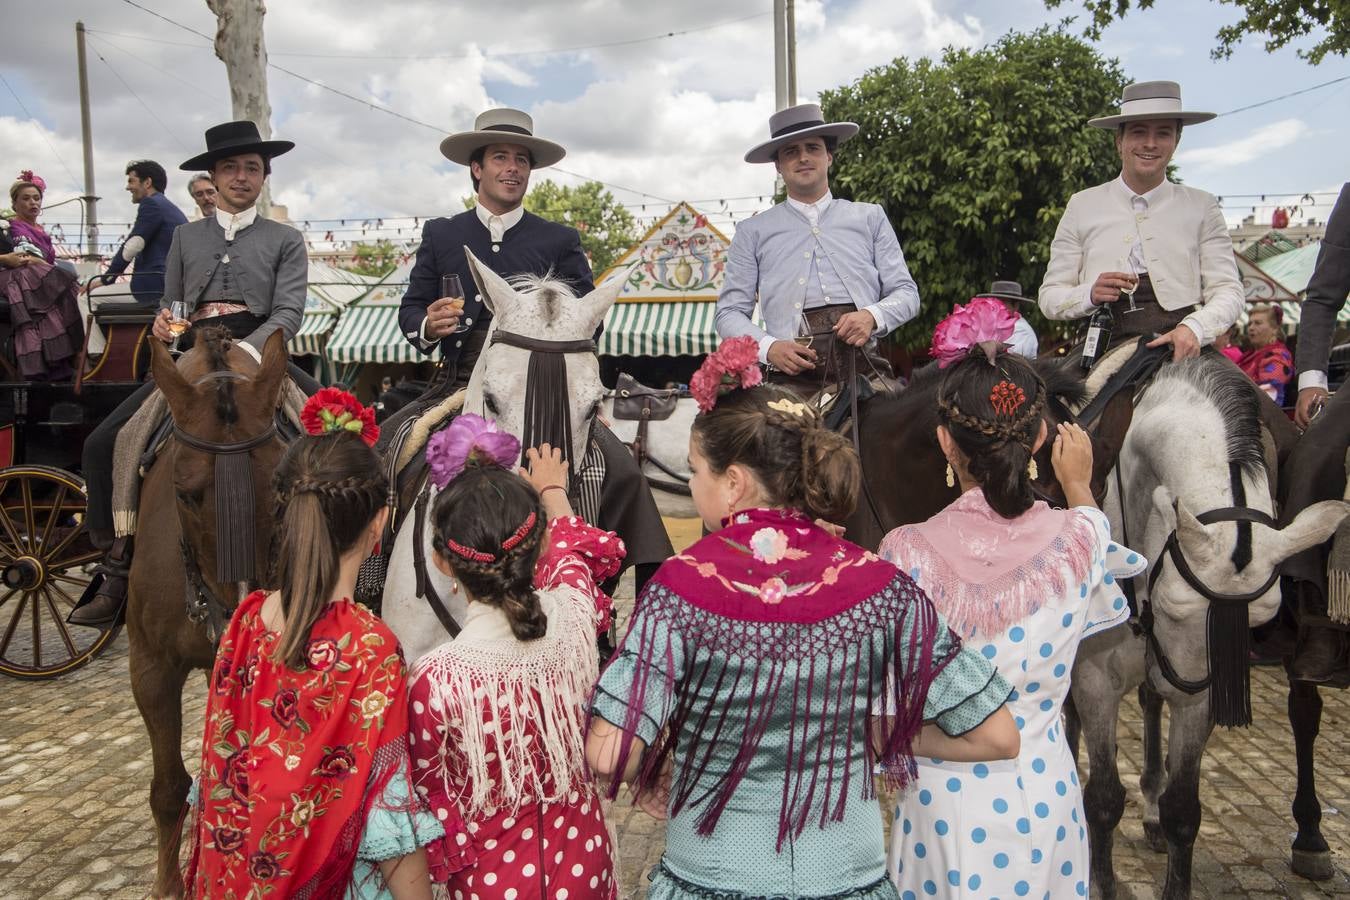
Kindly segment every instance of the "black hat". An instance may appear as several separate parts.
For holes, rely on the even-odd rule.
[[[990,290],[982,293],[977,296],[991,297],[1008,300],[1027,302],[1034,302],[1034,298],[1023,296],[1020,284],[1014,281],[998,280],[992,282]]]
[[[262,140],[256,125],[253,121],[244,120],[225,123],[208,128],[205,133],[206,151],[180,164],[180,170],[190,171],[208,169],[219,159],[247,153],[257,153],[269,160],[287,152],[295,146],[291,141]]]

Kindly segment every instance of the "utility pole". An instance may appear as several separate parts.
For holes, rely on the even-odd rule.
[[[781,110],[796,104],[796,56],[794,0],[774,0],[775,72],[775,98],[776,110]]]
[[[82,21],[77,21],[76,28],[79,92],[80,97],[85,193],[83,199],[87,214],[86,250],[85,259],[90,262],[98,259],[97,199],[95,195],[91,121],[85,43],[85,28]]]

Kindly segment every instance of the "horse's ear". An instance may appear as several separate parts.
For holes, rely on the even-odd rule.
[[[1168,532],[1176,530],[1178,517],[1177,500],[1165,485],[1159,485],[1153,490],[1152,500],[1155,512],[1163,523],[1164,530]]]
[[[1328,500],[1312,504],[1299,513],[1289,524],[1275,533],[1274,551],[1275,556],[1271,563],[1279,563],[1293,555],[1325,541],[1334,533],[1350,512],[1350,504],[1340,500]],[[1262,546],[1267,543],[1262,539]]]
[[[285,335],[281,329],[275,329],[265,341],[262,352],[260,368],[255,380],[258,385],[258,393],[274,407],[279,403],[280,390],[287,368],[287,359]]]
[[[1114,469],[1133,415],[1134,403],[1132,392],[1122,390],[1110,399],[1098,419],[1096,427],[1090,433],[1093,449],[1093,468],[1091,483],[1094,496],[1103,496],[1108,475]]]
[[[623,289],[627,282],[629,274],[637,263],[615,272],[613,276],[582,299],[586,305],[587,313],[593,320],[593,324],[598,326]]]
[[[1218,532],[1207,530],[1179,498],[1176,502],[1175,527],[1178,541],[1184,554],[1195,559],[1201,564],[1218,557],[1223,552],[1220,543],[1221,538]]]
[[[194,402],[195,394],[192,388],[179,372],[175,361],[162,341],[153,338],[149,340],[151,356],[151,372],[157,386],[166,399],[171,411],[181,411],[187,409]]]
[[[515,296],[515,292],[503,278],[476,258],[466,245],[464,250],[472,276],[485,305],[495,317],[499,303],[507,302]]]

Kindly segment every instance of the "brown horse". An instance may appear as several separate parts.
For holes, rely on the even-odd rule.
[[[894,394],[875,396],[859,408],[863,481],[868,491],[846,524],[848,539],[875,550],[886,533],[899,526],[927,520],[958,498],[958,488],[945,486],[945,460],[935,434],[938,422],[937,395],[941,374],[935,362],[915,371],[908,387]],[[1113,467],[1132,417],[1132,396],[1125,390],[1112,399],[1089,429],[1094,451],[1092,488],[1098,499],[1106,495],[1106,477]],[[1083,400],[1086,390],[1082,374],[1073,360],[1041,359],[1033,363],[1048,388],[1044,417],[1053,436],[1056,423],[1074,420],[1070,409]],[[1039,477],[1034,486],[1038,497],[1058,506],[1065,506],[1062,488],[1058,485],[1050,461],[1050,441],[1046,442],[1036,456]]]
[[[153,897],[178,897],[184,892],[178,863],[179,827],[191,781],[181,757],[182,689],[191,669],[211,669],[219,633],[249,582],[256,584],[266,577],[274,523],[271,503],[253,501],[271,496],[270,476],[285,449],[275,430],[274,417],[286,371],[284,335],[277,331],[267,340],[260,365],[221,329],[205,329],[177,365],[160,342],[152,342],[152,373],[172,412],[176,430],[144,479],[141,492],[138,547],[130,573],[127,619],[132,690],[151,740],[153,763],[150,803],[157,832],[158,862]]]

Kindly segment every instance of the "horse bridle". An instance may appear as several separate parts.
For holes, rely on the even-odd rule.
[[[212,456],[215,461],[215,478],[217,546],[217,582],[223,584],[247,581],[255,575],[254,530],[255,500],[251,467],[248,461],[250,452],[279,437],[275,419],[264,431],[250,438],[235,442],[210,441],[195,436],[174,425],[172,432],[175,439],[185,446]],[[180,529],[179,542],[187,582],[185,602],[188,619],[195,624],[206,624],[207,636],[214,645],[223,631],[227,613],[233,607],[218,597],[202,575],[195,551],[187,539],[187,532],[179,502],[175,499],[175,511]],[[237,373],[221,372],[217,377],[231,377]]]
[[[452,639],[459,634],[461,627],[453,618],[430,577],[425,552],[425,519],[430,500],[431,483],[429,477],[418,495],[413,512],[413,546],[415,589],[418,596],[425,599],[440,623]],[[535,367],[535,354],[559,355],[597,352],[594,339],[586,339],[565,341],[541,339],[503,330],[497,329],[492,332],[488,345],[503,344],[531,352],[531,369]],[[567,451],[572,452],[570,436],[570,413],[569,417]],[[566,394],[565,374],[559,389]],[[574,487],[580,482],[575,476],[571,481]]]

